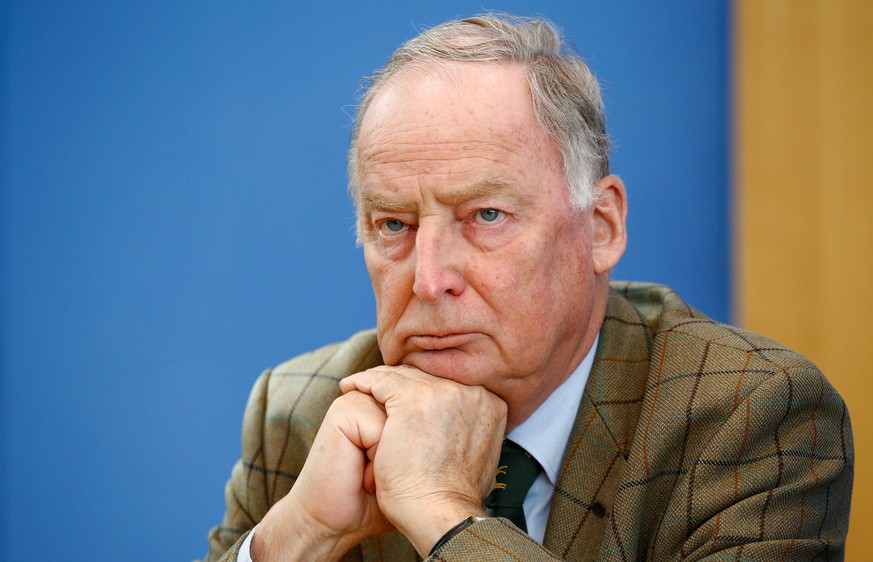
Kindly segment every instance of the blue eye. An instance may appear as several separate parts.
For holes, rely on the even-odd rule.
[[[396,219],[388,219],[381,224],[380,229],[381,233],[387,235],[392,235],[400,233],[409,228],[409,226],[401,221]]]
[[[505,212],[491,208],[487,209],[482,209],[476,213],[476,221],[482,224],[495,224],[501,221],[505,218]]]

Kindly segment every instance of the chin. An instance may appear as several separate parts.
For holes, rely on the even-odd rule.
[[[492,368],[486,368],[468,354],[458,349],[446,349],[435,351],[418,351],[405,355],[401,362],[419,369],[424,372],[440,378],[448,379],[463,384],[472,386],[477,385],[487,386],[487,380],[483,377],[482,373],[494,372]]]

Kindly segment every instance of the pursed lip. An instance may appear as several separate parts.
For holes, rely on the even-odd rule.
[[[423,350],[434,351],[460,347],[472,341],[477,334],[474,332],[458,332],[460,333],[430,334],[419,334],[410,336],[406,341],[413,346]]]

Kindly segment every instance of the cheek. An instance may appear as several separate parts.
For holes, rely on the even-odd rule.
[[[377,332],[379,344],[383,357],[387,364],[397,364],[402,358],[402,347],[395,336],[394,330],[408,304],[411,292],[411,284],[408,292],[403,289],[404,284],[403,277],[397,270],[396,264],[381,264],[368,265],[375,296],[377,312]]]
[[[484,301],[488,303],[490,308],[495,309],[498,314],[502,311],[511,309],[514,305],[513,303],[521,289],[526,283],[523,264],[510,255],[505,257],[491,256],[474,260],[467,265],[464,275],[466,281]]]
[[[479,277],[485,290],[506,307],[505,311],[516,317],[516,323],[533,332],[544,322],[548,322],[550,317],[580,299],[586,291],[586,271],[591,266],[575,244],[563,244],[546,243],[531,245],[512,254],[514,258],[499,262],[489,271],[480,271]]]
[[[413,280],[408,268],[401,263],[379,258],[372,259],[367,258],[367,266],[374,292],[380,324],[386,319],[396,319],[401,313],[412,294],[412,288]]]
[[[538,312],[537,303],[542,296],[543,272],[536,269],[536,252],[526,252],[527,248],[518,245],[505,252],[495,253],[483,256],[467,267],[467,281],[497,321],[499,332],[514,339],[519,337],[533,327],[531,323],[538,320],[535,316]]]

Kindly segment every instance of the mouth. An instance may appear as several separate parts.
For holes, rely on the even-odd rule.
[[[410,336],[407,341],[413,346],[426,351],[438,351],[448,349],[457,348],[471,342],[475,337],[476,333],[463,332],[465,333],[449,333],[437,335],[431,334],[423,334]]]

